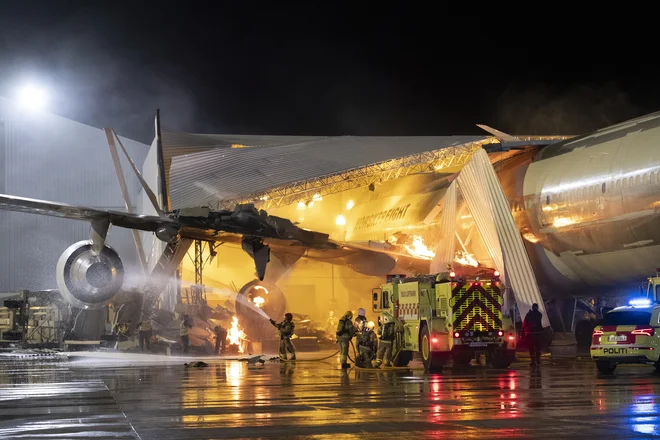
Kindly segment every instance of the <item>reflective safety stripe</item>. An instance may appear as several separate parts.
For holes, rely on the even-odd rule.
[[[470,330],[481,331],[498,330],[502,328],[502,298],[499,285],[493,282],[489,287],[485,282],[479,283],[469,282],[467,283],[454,283],[450,302],[452,309],[452,317],[453,325],[455,330]]]
[[[419,303],[412,303],[408,304],[400,304],[399,314],[401,319],[419,319]]]

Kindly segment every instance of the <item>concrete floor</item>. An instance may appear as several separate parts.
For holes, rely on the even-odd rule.
[[[29,360],[0,360],[0,439],[138,438],[143,439],[211,439],[230,438],[345,439],[422,438],[436,439],[553,438],[650,438],[660,434],[660,377],[649,367],[622,367],[612,377],[599,377],[592,363],[580,361],[547,363],[537,372],[522,364],[498,371],[477,367],[461,372],[448,370],[440,374],[426,374],[418,369],[407,371],[341,371],[336,357],[326,362],[268,363],[256,367],[240,361],[215,361],[205,369],[187,369],[178,360],[164,361],[159,357],[133,358],[129,360],[83,359],[72,361]],[[323,356],[315,353],[300,356],[309,358]]]

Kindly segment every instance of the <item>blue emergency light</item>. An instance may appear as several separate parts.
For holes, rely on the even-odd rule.
[[[629,304],[634,307],[649,307],[651,306],[651,302],[649,299],[645,298],[637,298],[639,299],[634,299],[629,301]]]

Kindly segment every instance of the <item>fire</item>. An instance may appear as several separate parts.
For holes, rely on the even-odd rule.
[[[227,333],[227,338],[230,342],[231,345],[237,345],[240,353],[244,353],[242,341],[246,336],[244,332],[238,328],[238,319],[235,315],[232,319],[231,327]]]
[[[412,246],[407,245],[403,245],[409,253],[414,256],[429,259],[435,258],[435,253],[431,250],[425,245],[424,245],[422,237],[416,235],[412,237]]]
[[[478,266],[478,262],[477,261],[472,254],[465,252],[461,251],[457,251],[456,254],[455,258],[455,262],[464,265],[476,267]]]
[[[262,307],[265,302],[265,300],[263,297],[259,296],[253,298],[253,303],[254,303],[256,307]]]

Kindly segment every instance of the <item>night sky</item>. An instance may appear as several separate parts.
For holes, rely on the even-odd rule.
[[[501,10],[503,2],[489,2],[491,9],[467,1],[419,9],[389,3],[279,2],[229,2],[63,1],[0,0],[0,95],[11,97],[20,83],[31,81],[46,85],[51,94],[50,111],[97,127],[112,126],[121,134],[148,143],[153,137],[153,113],[161,107],[165,130],[219,133],[332,135],[435,135],[480,133],[475,123],[485,123],[515,134],[578,134],[660,109],[658,31],[652,14],[634,9],[627,18],[618,11],[610,18],[576,14],[577,3],[523,3],[509,11]]]

